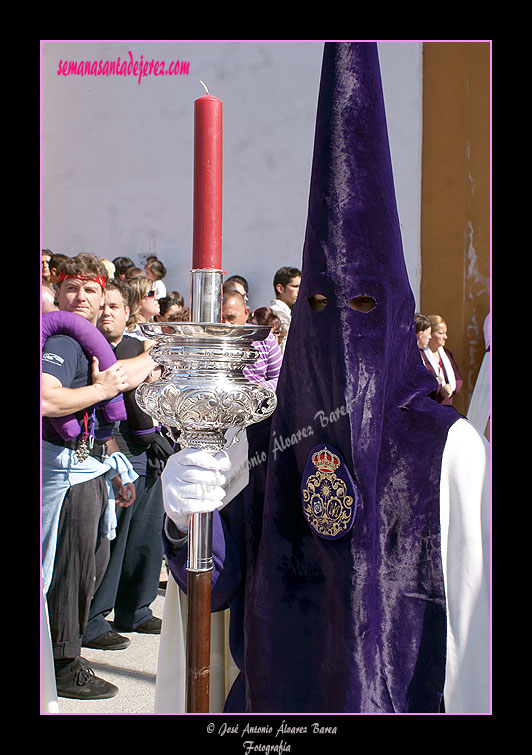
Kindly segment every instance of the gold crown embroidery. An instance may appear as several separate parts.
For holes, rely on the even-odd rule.
[[[316,469],[316,473],[307,477],[306,486],[302,491],[303,499],[303,509],[310,526],[319,534],[331,538],[348,529],[351,520],[353,503],[353,497],[347,494],[347,487],[344,481],[335,474],[336,470],[341,464],[339,457],[324,447],[312,456],[312,462]]]

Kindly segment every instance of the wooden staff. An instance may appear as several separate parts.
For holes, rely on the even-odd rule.
[[[211,571],[199,572],[188,571],[188,576],[187,660],[186,699],[187,713],[209,713],[210,674],[210,638],[211,604]]]

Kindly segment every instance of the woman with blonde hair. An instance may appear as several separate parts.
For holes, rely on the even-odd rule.
[[[140,323],[153,322],[160,310],[159,302],[155,295],[153,281],[143,276],[139,276],[129,280],[128,284],[130,291],[130,316],[127,323],[127,335],[138,338],[140,340],[147,340],[140,328]]]
[[[447,324],[440,315],[428,315],[431,325],[431,336],[427,346],[421,350],[422,358],[428,370],[433,373],[439,384],[436,399],[439,403],[452,405],[453,398],[461,389],[463,382],[452,354],[445,346],[447,339]]]

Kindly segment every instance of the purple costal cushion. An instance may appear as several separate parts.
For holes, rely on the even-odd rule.
[[[89,358],[96,356],[99,361],[99,369],[102,371],[108,368],[117,361],[113,349],[97,328],[84,318],[74,313],[63,311],[54,311],[42,315],[42,326],[41,347],[53,335],[62,334],[70,336],[78,342]],[[79,423],[74,415],[69,415],[50,419],[54,428],[64,440],[74,440],[81,431]],[[114,422],[126,418],[127,416],[122,394],[118,395],[97,405],[101,407],[104,418],[109,422]]]

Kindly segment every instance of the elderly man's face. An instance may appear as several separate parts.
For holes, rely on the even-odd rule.
[[[233,325],[245,325],[249,314],[249,308],[245,307],[244,303],[239,300],[235,297],[229,297],[223,300],[222,309],[222,322]]]

